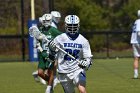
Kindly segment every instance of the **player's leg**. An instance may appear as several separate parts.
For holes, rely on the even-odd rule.
[[[38,71],[39,70],[37,70],[33,72],[32,75],[34,77],[35,81],[39,82]]]
[[[46,91],[45,93],[53,93],[53,85],[52,87],[53,83],[53,70],[48,70],[49,77],[47,86]]]
[[[81,71],[74,79],[74,82],[78,89],[80,93],[87,93],[86,90],[85,85],[86,87],[86,76],[85,72]]]
[[[38,68],[38,75],[43,79],[47,81],[48,81],[49,77],[48,75],[44,74],[44,70],[40,68]]]
[[[53,87],[54,73],[54,63],[50,62],[46,62],[46,66],[48,69],[48,75],[49,73],[48,77],[49,75],[48,84],[46,90],[46,92],[44,93],[53,93]]]
[[[35,81],[39,82],[39,80],[42,84],[46,85],[46,81],[42,78],[39,76],[38,75],[38,70],[37,70],[32,73],[32,74],[35,80]]]
[[[133,67],[134,65],[134,78],[138,78],[138,70],[139,66],[138,66],[140,54],[140,44],[133,44],[132,47],[133,48],[134,60]]]
[[[136,57],[134,59],[134,78],[138,78],[138,65],[139,59],[140,58]]]
[[[76,85],[74,85],[72,80],[70,80],[67,76],[67,74],[58,74],[58,77],[61,85],[62,85],[64,92],[65,93],[75,93],[75,88],[74,90],[75,86]]]
[[[47,81],[48,81],[48,76],[49,78],[48,74],[45,74],[46,65],[45,62],[46,62],[42,56],[39,56],[39,60],[38,69],[38,75],[43,79]]]
[[[57,61],[55,61],[54,67],[53,71],[54,69],[54,75],[53,86],[53,90],[55,88],[58,83],[60,83],[60,82],[57,77]]]

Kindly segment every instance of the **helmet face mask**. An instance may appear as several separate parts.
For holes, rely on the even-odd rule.
[[[50,26],[52,22],[49,20],[43,20],[42,24],[46,27]]]
[[[79,28],[78,24],[66,24],[66,31],[71,34],[75,34],[78,33],[79,29]]]
[[[73,39],[77,38],[77,37],[79,34],[79,30],[80,26],[79,22],[80,22],[79,18],[75,15],[69,15],[65,17],[65,28],[67,35]]]

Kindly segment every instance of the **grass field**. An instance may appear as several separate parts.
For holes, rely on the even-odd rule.
[[[132,79],[133,75],[133,59],[131,58],[124,58],[122,59],[117,59],[119,60],[113,59],[96,59],[95,58],[94,63],[89,71],[87,71],[87,92],[90,93],[140,93],[140,79]],[[1,63],[0,64],[0,93],[44,93],[45,91],[46,86],[43,85],[39,83],[35,82],[31,74],[37,68],[37,64],[36,62],[32,63],[28,62],[3,62]],[[57,86],[56,87],[54,93],[64,93],[60,84]]]

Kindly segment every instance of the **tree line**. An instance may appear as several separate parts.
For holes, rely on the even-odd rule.
[[[137,17],[137,10],[139,10],[140,9],[139,2],[140,4],[140,0],[53,0],[54,2],[54,10],[60,11],[60,12],[62,15],[62,22],[64,21],[64,17],[68,14],[75,14],[79,16],[80,18],[81,30],[84,31],[84,30],[89,31],[94,30],[98,31],[119,30],[117,29],[121,30],[130,31],[130,27],[131,27],[134,21]],[[20,0],[1,0],[0,7],[0,22],[1,20],[0,27],[1,29],[10,27],[12,28],[11,31],[15,27],[21,27],[19,26],[21,19],[21,5]],[[36,18],[37,20],[39,16],[42,16],[45,9],[44,10],[45,3],[44,5],[43,2],[45,0],[35,0],[35,10]],[[25,28],[27,24],[27,22],[31,17],[30,8],[31,8],[30,4],[30,0],[24,0],[24,14]],[[48,6],[48,4],[46,4],[46,6]],[[49,8],[48,7],[45,7],[45,8]]]
[[[79,16],[80,18],[80,28],[81,32],[103,31],[131,31],[131,26],[132,28],[133,23],[137,18],[137,12],[140,8],[139,3],[140,5],[140,0],[53,0],[54,2],[54,10],[56,10],[60,12],[62,16],[62,18],[61,22],[59,26],[60,30],[64,30],[64,17],[69,14],[75,14]],[[21,34],[21,4],[20,0],[0,0],[1,4],[0,2],[0,32],[1,36],[3,34]],[[35,11],[36,19],[41,16],[46,12],[47,13],[49,9],[48,8],[48,0],[44,1],[46,0],[35,0]],[[24,0],[24,20],[25,34],[29,33],[28,32],[27,23],[30,18],[31,20],[31,11],[30,0]],[[99,48],[99,46],[104,45],[102,39],[103,37],[94,36],[90,41],[95,43],[96,42],[93,47]],[[124,35],[120,37],[122,37],[126,39],[128,39],[127,36]],[[98,38],[98,43],[97,41]]]

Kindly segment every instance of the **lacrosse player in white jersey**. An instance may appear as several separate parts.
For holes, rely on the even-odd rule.
[[[139,17],[135,22],[133,26],[131,38],[131,42],[133,50],[134,58],[134,65],[133,63],[134,69],[134,78],[138,78],[138,69],[139,65],[138,67],[139,64],[138,64],[140,56],[140,10],[138,10],[138,17]]]
[[[58,26],[59,21],[60,23],[61,16],[60,12],[56,11],[51,11],[52,18],[52,22],[51,26],[57,28]]]
[[[85,69],[89,68],[92,63],[92,56],[90,46],[88,40],[80,34],[79,33],[80,24],[80,20],[78,16],[74,15],[69,15],[65,17],[65,28],[66,32],[62,34],[57,36],[52,42],[51,41],[49,46],[53,49],[51,50],[55,50],[57,54],[58,66],[58,77],[63,88],[65,93],[75,93],[75,89],[74,91],[75,86],[77,87],[80,93],[87,93],[86,90],[86,76]],[[58,46],[74,57],[75,57],[76,60],[74,60],[66,54],[65,54],[57,49],[56,46]]]

